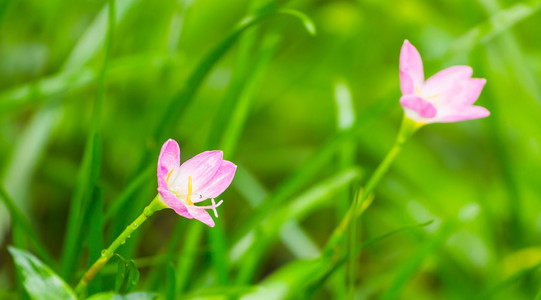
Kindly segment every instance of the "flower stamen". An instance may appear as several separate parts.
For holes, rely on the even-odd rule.
[[[169,180],[169,179],[174,169],[171,169],[166,178],[166,181],[168,184]]]
[[[192,187],[192,180],[191,176],[189,176],[188,181],[188,194],[186,200],[187,204],[190,205],[194,205],[194,204],[191,199]]]
[[[198,208],[207,209],[212,209],[214,212],[216,219],[218,216],[218,212],[217,214],[216,208],[222,204],[223,202],[223,200],[220,200],[216,205],[214,197],[211,199],[212,205],[204,206],[198,206]]]

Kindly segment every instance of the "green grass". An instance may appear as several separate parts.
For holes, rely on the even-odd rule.
[[[119,0],[95,2],[31,2],[3,1],[0,5],[0,269],[0,299],[26,298],[40,292],[25,287],[24,272],[16,272],[8,245],[33,253],[36,257],[11,249],[30,270],[41,270],[54,279],[57,273],[72,287],[101,251],[134,219],[156,194],[156,165],[159,148],[168,137],[179,141],[183,161],[205,150],[223,149],[225,158],[239,165],[233,184],[219,199],[223,199],[215,229],[166,211],[156,213],[117,250],[130,267],[118,268],[113,258],[89,286],[89,295],[118,290],[157,293],[168,299],[190,298],[221,299],[257,299],[263,295],[270,299],[539,299],[541,257],[535,253],[541,233],[541,181],[538,175],[541,165],[541,41],[539,37],[541,2],[500,0],[458,1],[316,1],[312,0],[152,1]],[[435,124],[421,128],[405,145],[374,190],[372,203],[363,213],[349,237],[328,248],[328,241],[352,202],[360,185],[365,183],[393,145],[403,113],[399,104],[398,57],[403,39],[409,39],[421,52],[427,77],[450,65],[472,65],[475,77],[487,78],[487,84],[477,103],[491,110],[490,118],[450,124]],[[141,274],[136,283],[120,280],[133,273],[132,262]],[[63,294],[73,292],[63,284],[57,285]]]

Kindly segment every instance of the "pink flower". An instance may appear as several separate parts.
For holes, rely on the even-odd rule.
[[[489,116],[489,112],[486,108],[472,105],[478,98],[486,82],[484,78],[471,78],[473,71],[470,66],[455,66],[442,70],[425,81],[421,57],[418,50],[406,39],[400,52],[400,86],[402,93],[400,101],[407,117],[420,124],[454,122],[480,118]]]
[[[206,210],[211,208],[217,218],[216,208],[224,201],[222,200],[216,204],[213,199],[220,195],[231,183],[235,174],[236,169],[236,165],[223,159],[223,155],[222,151],[207,151],[199,154],[180,165],[180,151],[178,143],[170,139],[163,144],[159,157],[157,170],[158,190],[162,201],[180,215],[190,219],[194,218],[213,228],[215,224],[212,218]],[[204,206],[196,206],[195,204],[203,201],[211,197],[212,205]]]

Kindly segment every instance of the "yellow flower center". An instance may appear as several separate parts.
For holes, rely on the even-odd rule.
[[[433,96],[424,97],[421,92],[419,88],[417,87],[415,87],[415,94],[420,97],[428,101],[432,99],[436,98],[440,96],[439,94],[431,95]],[[430,101],[433,105],[435,105],[438,103]]]
[[[193,201],[191,200],[192,186],[192,178],[193,177],[189,176],[188,181],[188,194],[186,199],[186,203],[189,205],[194,205]],[[167,183],[169,183],[169,179],[173,171],[173,169],[171,169],[171,170],[168,174],[166,180]],[[177,193],[170,189],[168,190],[172,191],[177,197],[178,198],[180,198]]]

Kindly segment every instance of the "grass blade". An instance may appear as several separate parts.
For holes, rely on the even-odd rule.
[[[97,83],[97,93],[92,117],[91,130],[87,138],[83,162],[79,173],[77,185],[74,194],[73,200],[70,207],[70,214],[68,219],[66,235],[63,250],[63,258],[62,273],[64,277],[69,279],[73,274],[77,266],[76,262],[81,249],[80,243],[81,235],[81,216],[85,215],[88,208],[93,205],[87,201],[93,201],[92,196],[95,190],[99,177],[101,162],[101,138],[100,134],[101,118],[105,88],[105,77],[108,66],[112,48],[113,34],[115,26],[115,0],[108,1],[108,21],[107,38],[105,48],[105,57],[100,72]],[[78,57],[76,48],[74,56]],[[65,64],[69,67],[70,61]],[[77,59],[78,62],[83,59]]]
[[[309,212],[319,208],[325,204],[325,200],[341,190],[353,181],[359,179],[360,171],[356,168],[352,168],[339,173],[316,185],[304,193],[294,199],[292,199],[288,205],[277,211],[265,222],[258,227],[254,229],[257,239],[253,239],[253,243],[244,255],[241,255],[238,275],[236,283],[242,285],[250,282],[255,274],[256,269],[259,265],[259,260],[268,248],[283,226],[290,220],[300,220]]]
[[[396,299],[404,286],[409,279],[415,272],[428,255],[432,254],[435,251],[444,243],[453,231],[454,227],[453,223],[447,223],[442,225],[442,227],[437,235],[426,241],[426,242],[416,254],[404,265],[400,269],[396,278],[392,284],[387,290],[381,298],[385,300]]]
[[[11,216],[13,222],[15,226],[20,226],[21,229],[25,236],[29,238],[33,246],[40,257],[49,265],[53,264],[53,259],[49,253],[39,240],[29,221],[8,194],[2,185],[0,185],[0,197],[2,200],[2,202],[8,210]]]
[[[29,195],[31,180],[34,174],[39,161],[48,143],[48,139],[59,122],[62,111],[54,104],[45,105],[45,106],[34,115],[17,142],[13,151],[13,155],[5,171],[3,178],[4,185],[7,190],[16,200],[22,211],[26,210]],[[10,219],[5,216],[4,206],[0,205],[0,242]]]

